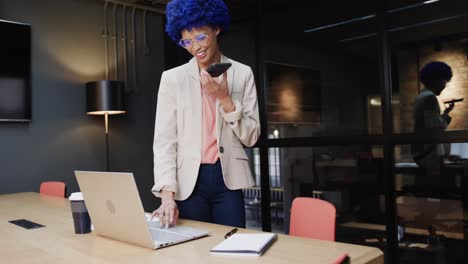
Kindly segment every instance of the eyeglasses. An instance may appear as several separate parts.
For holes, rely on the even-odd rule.
[[[200,43],[198,44],[202,45],[206,44],[207,38],[208,40],[208,35],[204,33],[202,33],[198,35],[193,39],[181,39],[178,44],[184,48],[189,49],[193,44],[195,42]]]

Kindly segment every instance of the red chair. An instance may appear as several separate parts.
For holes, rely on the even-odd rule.
[[[40,194],[42,194],[60,197],[64,198],[66,194],[66,187],[65,183],[61,182],[55,182],[49,181],[51,182],[45,182],[41,183],[40,188]]]
[[[335,241],[335,232],[336,210],[333,204],[323,200],[312,198],[298,197],[293,200],[290,219],[290,230],[289,234],[292,236],[297,236],[324,240]]]

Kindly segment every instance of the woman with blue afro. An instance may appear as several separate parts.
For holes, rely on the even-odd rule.
[[[165,226],[176,225],[179,216],[183,218],[232,226],[245,227],[245,213],[242,189],[253,186],[254,182],[243,146],[249,147],[255,144],[260,134],[260,128],[257,97],[253,73],[250,67],[233,60],[223,55],[218,44],[218,37],[228,29],[229,23],[228,9],[222,0],[173,0],[167,4],[166,13],[167,19],[166,32],[180,47],[185,49],[194,57],[187,63],[162,73],[158,94],[153,151],[154,151],[154,184],[152,191],[156,196],[161,198],[161,205],[152,215],[160,218],[160,223]],[[205,70],[214,63],[232,63],[231,67],[219,77],[213,77]]]

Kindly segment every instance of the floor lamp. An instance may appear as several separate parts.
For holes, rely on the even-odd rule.
[[[87,114],[92,115],[104,115],[105,119],[105,131],[106,153],[106,170],[110,172],[109,149],[108,124],[108,115],[122,114],[126,112],[124,106],[124,83],[120,81],[106,80],[102,80],[100,81],[95,81],[86,83]]]

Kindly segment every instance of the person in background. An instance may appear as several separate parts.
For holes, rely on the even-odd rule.
[[[151,191],[162,200],[160,207],[153,212],[153,216],[159,216],[162,226],[176,225],[178,217],[232,226],[245,227],[245,214],[243,194],[241,189],[253,186],[254,182],[243,146],[251,146],[255,144],[260,135],[260,127],[256,89],[252,69],[247,66],[224,56],[218,44],[218,39],[227,29],[229,25],[228,9],[222,0],[172,0],[167,4],[166,13],[167,18],[166,31],[172,39],[193,56],[189,62],[181,66],[163,72],[158,92],[154,139],[154,185]],[[208,66],[222,62],[228,62],[233,65],[221,76],[214,78],[206,72]]]
[[[424,134],[428,132],[441,132],[445,130],[450,123],[451,119],[449,113],[454,109],[454,103],[450,104],[442,113],[437,98],[446,87],[447,83],[451,80],[453,74],[450,66],[443,62],[435,61],[425,65],[420,72],[419,76],[420,80],[424,87],[415,99],[413,111],[414,119],[414,132],[418,134]],[[417,178],[417,184],[437,184],[440,179],[440,171],[444,156],[448,156],[450,151],[450,144],[413,144],[411,149],[413,158],[416,163],[424,172],[422,176]]]

